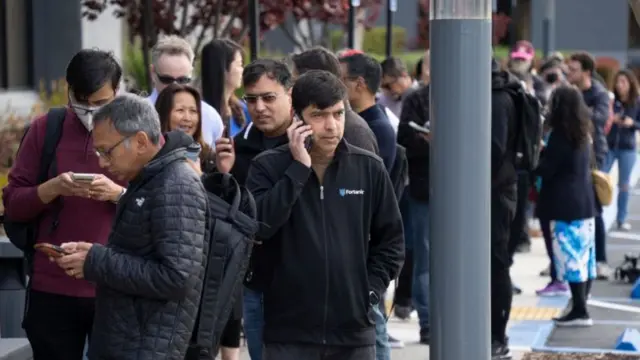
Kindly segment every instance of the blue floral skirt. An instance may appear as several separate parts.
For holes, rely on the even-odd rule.
[[[590,279],[596,279],[595,240],[595,218],[588,218],[590,219],[577,220],[569,222],[561,221],[555,221],[551,224],[553,231],[553,252],[558,279],[575,283],[584,282]]]

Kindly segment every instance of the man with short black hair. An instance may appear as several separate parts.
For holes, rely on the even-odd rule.
[[[389,57],[381,63],[383,77],[381,85],[382,90],[382,94],[379,98],[379,103],[389,109],[400,118],[402,110],[402,104],[405,96],[413,89],[418,88],[418,82],[412,79],[405,65],[401,59],[394,57]]]
[[[288,58],[295,78],[311,70],[322,70],[327,71],[339,78],[341,77],[341,67],[338,58],[327,49],[320,47],[315,47],[298,54],[295,54]],[[379,150],[374,134],[365,121],[355,112],[351,108],[347,101],[344,135],[347,141],[353,145],[378,154]]]
[[[399,270],[403,259],[403,244],[402,223],[392,183],[380,158],[367,151],[351,145],[343,139],[346,90],[338,78],[326,71],[311,70],[298,78],[292,90],[292,108],[299,121],[294,121],[287,130],[288,145],[264,152],[254,159],[250,169],[247,185],[256,198],[258,217],[262,224],[258,235],[266,243],[271,243],[278,247],[273,278],[264,294],[265,327],[264,332],[264,360],[314,359],[369,360],[374,359],[376,338],[372,310],[378,307],[382,295]]]
[[[292,123],[291,96],[291,88],[293,84],[293,77],[288,67],[284,62],[268,59],[259,59],[252,62],[244,68],[243,75],[244,100],[253,121],[233,139],[236,156],[231,172],[241,185],[245,185],[251,161],[260,153],[288,143],[287,129]],[[262,293],[270,283],[275,265],[272,256],[279,248],[272,243],[264,242],[254,245],[244,283],[243,304],[243,329],[247,342],[248,350],[252,360],[262,360],[262,342],[264,321],[262,305]]]
[[[25,136],[3,192],[6,219],[17,222],[30,223],[36,231],[35,243],[47,243],[55,245],[70,241],[89,241],[101,244],[106,243],[116,209],[116,203],[124,192],[123,181],[113,180],[115,175],[100,168],[98,158],[90,144],[91,133],[94,129],[94,113],[102,106],[112,101],[116,95],[122,75],[122,69],[111,53],[93,49],[80,51],[72,57],[66,71],[66,81],[69,87],[68,107],[64,109],[52,109],[49,114],[34,120]],[[82,360],[86,339],[91,330],[94,317],[95,285],[87,281],[70,278],[42,253],[33,253],[33,249],[25,249],[25,255],[29,258],[31,275],[27,292],[28,304],[23,323],[35,360]],[[49,134],[49,126],[58,121],[61,125],[61,134],[58,142],[53,144],[54,158],[49,167],[50,176],[43,182],[38,178],[45,145],[54,134]],[[74,173],[94,173],[93,181],[86,182],[74,181]],[[62,111],[59,119],[54,115],[54,111]]]
[[[342,81],[346,86],[349,100],[353,108],[367,123],[375,135],[382,158],[389,173],[394,165],[396,154],[396,135],[388,120],[383,107],[376,103],[376,94],[380,86],[381,80],[381,68],[377,60],[366,54],[354,54],[340,59],[342,70]]]
[[[509,270],[511,265],[511,260],[508,247],[511,227],[515,213],[517,198],[517,176],[515,160],[517,131],[519,115],[514,100],[506,89],[516,86],[522,86],[514,75],[500,69],[496,60],[492,59],[491,129],[491,307],[491,322],[492,360],[504,360],[511,359],[511,354],[506,333],[513,299],[513,288]]]

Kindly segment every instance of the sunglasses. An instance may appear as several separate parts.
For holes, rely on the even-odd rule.
[[[244,101],[248,104],[256,104],[260,98],[264,103],[268,104],[272,103],[278,98],[279,94],[275,93],[266,93],[264,94],[248,94],[243,97]]]
[[[175,78],[171,76],[167,75],[163,75],[156,73],[156,75],[161,83],[165,85],[170,85],[168,84],[176,83],[182,85],[186,85],[190,83],[191,83],[192,79],[191,77],[185,76]]]

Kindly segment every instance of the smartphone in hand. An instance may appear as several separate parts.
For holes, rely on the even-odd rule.
[[[84,182],[91,183],[96,178],[96,174],[86,173],[73,173],[71,177],[74,182]]]
[[[413,121],[410,121],[409,124],[410,127],[419,132],[425,133],[426,134],[430,134],[430,129],[421,125],[418,124]]]
[[[34,244],[34,249],[43,253],[49,257],[55,258],[59,258],[66,255],[70,255],[70,253],[65,250],[61,247],[60,246],[54,245],[47,243],[40,243],[35,245]]]

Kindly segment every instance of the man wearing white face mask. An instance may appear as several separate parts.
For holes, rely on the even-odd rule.
[[[115,213],[116,203],[125,190],[123,184],[111,180],[115,174],[104,173],[90,138],[90,132],[93,128],[93,111],[114,99],[123,70],[110,53],[97,50],[82,50],[72,58],[67,68],[66,78],[69,88],[69,106],[65,109],[54,109],[48,114],[33,121],[22,143],[12,170],[9,175],[9,182],[3,191],[5,222],[25,223],[36,231],[37,236],[28,240],[24,249],[30,260],[31,277],[27,292],[28,306],[23,325],[32,348],[34,360],[82,360],[85,341],[93,323],[95,289],[94,284],[67,276],[62,268],[50,262],[44,253],[33,251],[33,243],[46,243],[56,245],[69,241],[106,242]],[[51,148],[55,155],[49,167],[49,176],[43,181],[39,179],[40,165],[45,149],[45,138],[55,138],[49,124],[60,123],[61,137]],[[118,143],[101,151],[108,156],[128,144]],[[11,241],[19,240],[8,231]],[[91,175],[78,176],[79,172]]]

